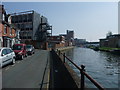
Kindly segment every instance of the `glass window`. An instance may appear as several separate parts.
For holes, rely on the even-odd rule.
[[[6,55],[7,54],[7,50],[5,49],[3,49],[1,55]]]
[[[32,45],[27,45],[26,48],[29,49],[27,48],[32,48]]]
[[[10,49],[7,49],[7,52],[8,54],[11,53]]]
[[[10,35],[12,35],[12,28],[8,28],[10,29]]]
[[[10,52],[14,52],[12,51],[14,50],[10,49],[9,48]]]
[[[13,45],[13,50],[22,50],[22,47],[24,46],[18,45]]]
[[[7,27],[8,26],[4,25],[4,34],[8,33],[7,32]]]

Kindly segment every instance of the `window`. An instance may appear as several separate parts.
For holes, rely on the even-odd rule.
[[[12,35],[12,28],[8,28],[10,29],[10,35]]]
[[[27,22],[27,15],[23,15],[23,21],[26,22]]]
[[[9,49],[5,49],[7,50],[7,54],[11,53],[11,50]]]
[[[7,34],[7,25],[4,25],[4,34]]]
[[[32,14],[28,14],[28,21],[31,22],[32,20]]]
[[[19,45],[13,45],[13,50],[22,50],[23,46]]]
[[[6,55],[7,54],[7,50],[5,49],[3,49],[1,55],[2,57],[2,55]]]

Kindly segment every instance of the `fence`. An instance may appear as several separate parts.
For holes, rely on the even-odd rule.
[[[66,61],[67,60],[71,63],[80,71],[81,75],[81,81],[80,86],[81,84],[80,89],[83,90],[84,90],[85,86],[85,75],[98,89],[103,90],[105,89],[96,81],[89,75],[85,72],[85,66],[83,65],[80,66],[82,67],[77,66],[74,62],[65,55],[65,53],[61,53],[61,52],[57,50],[58,55],[61,56],[62,54],[63,62],[64,64]]]

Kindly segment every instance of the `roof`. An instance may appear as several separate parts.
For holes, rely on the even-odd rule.
[[[11,49],[8,47],[0,47],[0,49]]]

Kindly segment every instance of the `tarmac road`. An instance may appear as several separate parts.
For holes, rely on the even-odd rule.
[[[29,56],[26,58],[23,59],[25,60],[21,60],[15,61],[17,62],[13,65],[9,65],[3,68],[2,71],[2,88],[38,88],[38,89],[42,88],[46,88],[48,87],[49,79],[49,61],[48,56],[49,58],[49,52],[44,50],[36,50],[35,54],[31,56]]]

